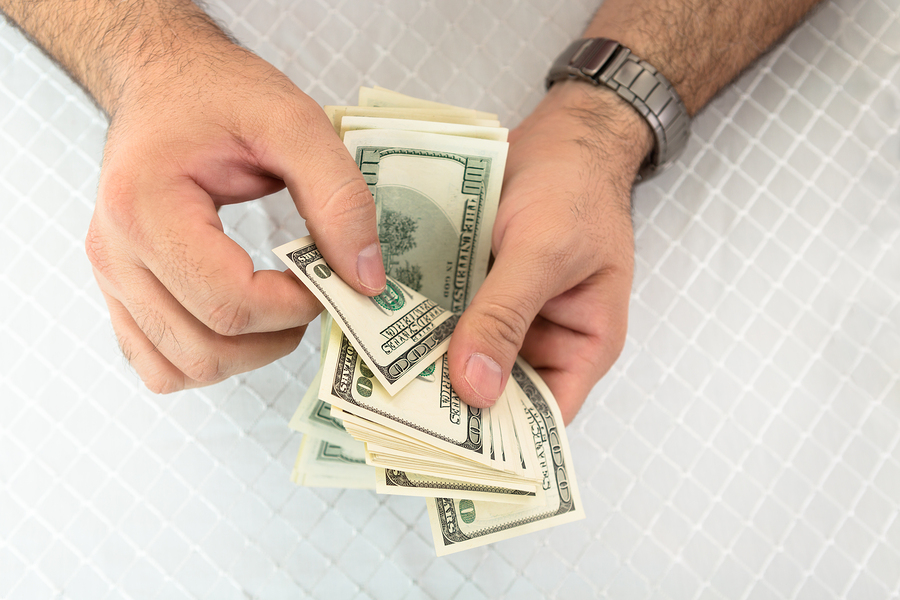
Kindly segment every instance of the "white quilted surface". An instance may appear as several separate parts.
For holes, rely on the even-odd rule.
[[[697,117],[689,149],[674,168],[636,190],[637,264],[628,344],[617,366],[596,388],[569,431],[588,520],[443,559],[434,558],[423,502],[365,492],[296,488],[287,479],[299,442],[286,423],[317,366],[315,331],[290,358],[208,389],[160,397],[146,392],[120,355],[82,246],[95,192],[106,124],[80,90],[9,26],[0,25],[0,302],[0,598],[13,599],[550,598],[886,598],[900,594],[900,51],[900,0],[830,0]],[[497,112],[512,126],[539,100],[545,67],[590,17],[593,1],[287,0],[219,0],[211,9],[241,40],[284,71],[321,103],[352,103],[359,84],[377,84],[420,96]],[[305,232],[284,195],[226,211],[230,231],[263,265],[274,266],[269,249]]]

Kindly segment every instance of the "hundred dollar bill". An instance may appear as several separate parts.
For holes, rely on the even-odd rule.
[[[473,110],[446,104],[417,98],[377,86],[372,88],[363,86],[359,88],[358,99],[358,106],[363,107],[423,108],[442,109],[457,112],[461,114],[470,114]],[[497,114],[477,110],[473,112],[476,118],[494,120],[498,118]]]
[[[367,463],[381,468],[401,470],[429,477],[453,479],[463,482],[491,486],[499,486],[511,489],[534,492],[541,478],[532,476],[526,472],[514,472],[501,468],[474,463],[463,457],[435,451],[434,447],[412,437],[403,437],[383,427],[344,411],[339,411],[345,427],[355,439],[365,442]],[[485,429],[485,446],[489,447],[491,443],[489,430]],[[482,414],[490,413],[490,409],[483,409]],[[332,406],[332,414],[339,410]]]
[[[459,316],[444,309],[428,298],[389,277],[385,292],[373,298],[358,293],[332,272],[311,238],[307,236],[276,248],[275,252],[313,293],[326,308],[336,324],[353,342],[354,346],[365,358],[375,377],[391,395],[395,394],[412,380],[424,369],[445,353]]]
[[[485,278],[491,251],[491,236],[498,206],[508,147],[507,142],[410,131],[367,129],[345,132],[344,142],[363,174],[375,201],[383,260],[388,275],[436,302],[440,306],[456,314],[464,310]]]
[[[506,488],[498,485],[475,484],[453,479],[433,477],[395,469],[376,468],[376,492],[384,494],[414,496],[430,498],[442,496],[465,498],[490,502],[522,503],[536,496],[536,492]]]
[[[342,119],[349,116],[359,116],[393,118],[402,118],[429,121],[434,121],[492,127],[499,127],[499,120],[479,118],[476,111],[468,111],[464,109],[420,108],[370,107],[336,106],[329,105],[323,107],[323,111],[331,121],[337,133],[340,133]]]
[[[483,414],[481,409],[470,407],[461,401],[450,385],[445,355],[440,358],[434,381],[415,379],[405,388],[393,397],[387,394],[375,378],[375,373],[343,332],[333,325],[325,361],[319,398],[337,408],[393,430],[402,435],[426,442],[435,449],[458,456],[478,464],[490,466],[491,460],[484,443]]]
[[[364,446],[346,434],[346,440],[340,445],[308,435],[303,436],[290,480],[298,484],[313,487],[329,487],[375,489],[376,480],[376,470],[366,464]]]
[[[537,450],[539,466],[543,475],[543,497],[521,504],[504,504],[477,500],[441,497],[428,499],[427,504],[437,555],[440,556],[510,538],[519,535],[583,518],[584,512],[579,495],[563,421],[555,400],[549,390],[537,374],[523,360],[518,359],[512,371],[512,377],[519,390],[519,397],[531,428],[532,440]]]
[[[339,445],[348,439],[353,439],[346,431],[341,422],[331,416],[331,406],[318,398],[318,393],[321,382],[321,370],[316,374],[289,423],[289,427],[294,430]]]
[[[521,449],[517,447],[515,457],[510,450],[508,459],[495,450],[503,443],[500,439],[503,433],[494,415],[509,403],[505,391],[493,406],[481,410],[483,426],[482,443],[488,450],[491,465],[473,464],[467,460],[460,460],[443,451],[438,451],[427,439],[405,435],[397,431],[345,412],[341,416],[344,427],[356,439],[367,442],[367,455],[370,464],[386,468],[395,468],[438,477],[450,476],[451,471],[464,474],[458,476],[469,482],[476,482],[477,477],[483,482],[499,485],[522,484],[524,480],[536,481],[540,480],[536,470],[529,470],[521,460]],[[515,437],[509,429],[513,424],[511,418],[507,426],[507,439]],[[533,489],[533,482],[527,489]],[[402,467],[414,464],[419,466]],[[514,399],[519,404],[518,397]]]
[[[507,141],[509,131],[507,128],[478,126],[472,125],[408,119],[374,117],[346,116],[342,119],[340,133],[342,140],[348,131],[371,129],[388,130],[398,130],[459,136],[470,138],[477,138],[501,142]]]

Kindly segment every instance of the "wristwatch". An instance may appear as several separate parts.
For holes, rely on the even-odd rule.
[[[689,137],[690,119],[681,98],[666,78],[648,63],[632,54],[630,50],[617,42],[606,38],[589,38],[575,41],[556,59],[546,78],[547,89],[561,79],[573,78],[585,80],[595,85],[603,85],[613,90],[622,98],[631,104],[647,121],[653,131],[656,145],[641,169],[640,176],[646,178],[660,171],[673,162],[685,148]]]

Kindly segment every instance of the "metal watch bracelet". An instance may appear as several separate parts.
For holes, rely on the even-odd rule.
[[[630,50],[615,41],[604,38],[589,38],[575,41],[556,59],[546,78],[547,89],[561,79],[574,78],[610,88],[635,108],[645,119],[652,129],[655,140],[654,148],[641,169],[640,176],[646,178],[662,170],[679,156],[687,144],[690,128],[690,119],[680,97],[666,78],[647,62],[633,55]]]

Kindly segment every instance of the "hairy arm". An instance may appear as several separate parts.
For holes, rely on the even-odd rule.
[[[570,79],[554,84],[538,107],[510,135],[510,149],[501,203],[493,235],[494,266],[485,283],[461,319],[452,339],[449,356],[454,387],[465,400],[485,406],[503,389],[517,352],[538,370],[557,397],[566,423],[572,420],[593,386],[613,366],[625,342],[635,249],[631,218],[631,192],[638,171],[654,145],[651,129],[637,111],[609,89]],[[611,38],[630,48],[635,55],[655,66],[674,86],[692,115],[814,6],[814,0],[605,0],[582,37]]]
[[[606,37],[618,41],[661,71],[678,91],[691,115],[700,110],[712,97],[796,24],[820,0],[605,0],[582,37]]]
[[[199,60],[220,61],[223,54],[239,50],[232,40],[191,0],[146,0],[138,1],[94,0],[0,0],[0,11],[88,92],[108,116],[113,116],[124,94],[134,89],[136,94],[159,70],[184,68],[186,62]]]

